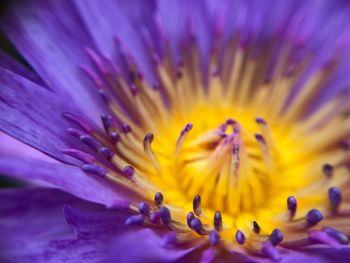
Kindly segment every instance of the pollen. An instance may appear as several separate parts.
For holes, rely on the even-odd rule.
[[[69,133],[88,146],[106,160],[108,164],[75,149],[67,149],[63,152],[84,161],[83,171],[121,185],[138,194],[142,203],[129,205],[134,215],[127,220],[126,224],[136,224],[151,227],[162,227],[176,235],[177,242],[206,240],[210,246],[238,250],[244,249],[251,252],[276,257],[278,245],[285,248],[311,245],[315,243],[347,242],[350,210],[347,197],[342,195],[349,186],[349,171],[346,165],[349,160],[349,151],[344,145],[349,138],[350,120],[345,113],[349,110],[347,97],[339,95],[329,99],[328,103],[314,109],[309,105],[316,97],[339,64],[339,56],[335,56],[306,77],[304,73],[313,60],[308,57],[296,62],[292,57],[291,44],[286,40],[280,51],[276,62],[273,48],[280,39],[273,39],[265,45],[242,44],[238,35],[232,38],[224,49],[213,48],[207,72],[203,78],[201,60],[196,42],[191,39],[182,47],[180,61],[174,60],[169,52],[168,42],[163,38],[164,53],[161,57],[155,53],[153,45],[148,46],[159,81],[152,86],[144,79],[133,57],[121,41],[116,42],[119,54],[126,62],[129,72],[126,77],[113,60],[103,56],[88,48],[86,53],[94,64],[94,69],[82,68],[88,78],[95,83],[97,89],[109,109],[109,113],[101,117],[104,132],[91,129],[75,117],[64,116],[79,126],[80,130],[70,129]],[[219,53],[229,54],[220,60]]]

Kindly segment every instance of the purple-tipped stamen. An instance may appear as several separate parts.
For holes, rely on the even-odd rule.
[[[186,217],[187,223],[187,224],[191,229],[190,223],[195,217],[194,213],[193,212],[189,212]]]
[[[208,232],[204,230],[201,220],[199,218],[195,218],[190,221],[189,227],[195,231],[199,234],[202,235],[206,235],[207,233]]]
[[[112,128],[113,124],[113,121],[112,116],[108,115],[102,115],[101,117],[102,123],[106,132],[108,133],[109,129]]]
[[[126,133],[130,133],[132,131],[131,127],[127,124],[123,124],[121,128],[122,132],[126,134]]]
[[[171,229],[171,216],[170,211],[166,206],[165,208],[164,206],[160,208],[159,212],[162,223],[166,226]]]
[[[111,160],[113,157],[114,156],[114,152],[110,149],[106,147],[101,147],[99,151],[100,151],[100,152],[107,160]]]
[[[276,229],[273,230],[269,238],[271,243],[275,246],[279,244],[281,241],[282,243],[283,238],[283,234],[281,230],[276,228]]]
[[[306,216],[307,224],[308,227],[311,227],[317,224],[323,219],[323,215],[322,214],[319,210],[315,209],[313,209],[309,211]]]
[[[259,117],[258,117],[255,119],[256,123],[264,125],[268,124],[267,123],[263,118]]]
[[[257,234],[259,234],[261,229],[259,225],[256,221],[253,221],[253,231]]]
[[[220,236],[216,230],[212,230],[209,234],[209,242],[212,243],[210,244],[214,246],[218,244],[219,244],[220,240]]]
[[[322,229],[322,230],[331,237],[337,240],[339,243],[344,244],[348,244],[349,242],[349,238],[344,234],[340,232],[333,228],[329,227],[326,227]]]
[[[131,166],[125,166],[123,170],[123,172],[124,176],[130,179],[134,176],[135,172],[135,168]]]
[[[144,215],[149,215],[150,211],[150,206],[149,204],[145,202],[141,202],[138,207],[140,213]]]
[[[297,201],[294,196],[291,196],[287,198],[287,205],[289,212],[290,218],[293,218],[295,216],[297,208]]]
[[[256,133],[255,136],[256,140],[263,144],[266,144],[266,141],[264,137],[263,136],[263,135]]]
[[[238,244],[239,243],[241,245],[243,245],[245,242],[245,237],[244,233],[240,230],[237,230],[236,235],[235,233],[235,238]]]
[[[143,215],[139,214],[138,215],[134,215],[127,218],[125,222],[126,225],[138,225],[143,224],[144,220],[144,219]]]
[[[65,154],[80,160],[83,162],[87,164],[90,164],[96,161],[95,157],[89,154],[79,150],[75,149],[64,149],[61,151]]]
[[[93,150],[96,151],[98,151],[99,147],[101,146],[97,140],[93,137],[89,135],[85,134],[84,134],[80,136],[79,139],[81,141]]]
[[[102,177],[106,175],[108,171],[107,169],[101,166],[93,164],[86,164],[82,166],[82,170],[89,173]]]
[[[328,178],[332,177],[334,169],[334,167],[332,165],[328,164],[324,164],[322,170],[326,177]]]
[[[154,224],[160,224],[160,213],[157,211],[153,212],[149,215],[149,217],[150,221]]]
[[[202,212],[201,207],[201,197],[198,195],[197,194],[193,200],[193,209],[194,213],[198,216],[201,216]]]
[[[216,211],[214,215],[214,227],[216,231],[221,231],[223,227],[222,222],[222,217],[220,212],[218,211]]]
[[[156,196],[154,198],[155,204],[157,207],[161,207],[163,202],[163,197],[162,193],[158,192],[154,195]]]
[[[81,131],[74,128],[68,128],[67,131],[70,135],[78,139],[81,138],[79,137],[83,135],[86,134]]]
[[[341,192],[339,188],[337,187],[331,187],[328,191],[328,197],[331,209],[334,212],[336,212],[338,209],[342,199],[341,194]]]
[[[113,130],[110,134],[110,137],[113,144],[115,144],[119,142],[120,142],[121,138],[119,134],[120,133],[118,133],[114,131]]]

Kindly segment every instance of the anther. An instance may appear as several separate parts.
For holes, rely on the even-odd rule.
[[[112,131],[110,134],[111,140],[113,144],[115,144],[119,142],[120,142],[121,139],[119,134],[116,132]]]
[[[106,132],[108,133],[109,129],[113,126],[112,116],[108,115],[102,115],[101,118],[102,123]]]
[[[95,151],[98,151],[98,149],[100,146],[100,145],[97,140],[93,137],[89,135],[85,134],[84,134],[80,136],[79,139],[81,141],[89,147]]]
[[[150,207],[148,203],[144,202],[141,202],[138,207],[140,213],[144,215],[149,215],[150,211]]]
[[[198,195],[197,194],[193,200],[193,209],[194,213],[198,216],[201,216],[202,212],[201,207],[201,197]]]
[[[311,227],[315,225],[320,222],[323,218],[323,217],[322,213],[318,210],[317,209],[313,209],[309,211],[306,216],[307,224],[308,227]]]
[[[220,240],[220,236],[216,230],[212,230],[209,234],[209,242],[212,243],[210,244],[214,246],[218,244],[219,244]]]
[[[330,205],[332,212],[336,212],[338,209],[341,202],[342,197],[341,196],[341,192],[339,188],[337,187],[331,187],[328,191],[328,197]]]
[[[267,124],[265,120],[263,118],[259,117],[258,117],[255,119],[256,123],[263,125],[266,125]]]
[[[139,215],[134,215],[127,218],[125,222],[126,225],[138,225],[143,224],[144,220],[144,218],[142,214],[137,214]]]
[[[110,149],[106,147],[101,147],[99,151],[100,151],[100,152],[107,160],[111,160],[113,157],[114,156],[114,152]]]
[[[98,93],[100,97],[104,102],[104,103],[108,104],[110,100],[110,99],[105,90],[106,89],[101,88],[99,90],[98,88]]]
[[[170,229],[172,229],[171,222],[171,216],[170,211],[166,206],[165,208],[164,206],[160,208],[159,212],[161,220],[165,226],[166,226]]]
[[[255,136],[256,140],[263,144],[266,144],[266,141],[264,137],[263,136],[263,135],[256,133]]]
[[[67,131],[70,135],[78,139],[81,138],[79,137],[83,135],[86,134],[81,131],[74,128],[68,128]]]
[[[127,124],[123,124],[121,128],[122,132],[126,134],[126,133],[130,133],[132,131],[131,127]]]
[[[108,170],[105,168],[101,166],[93,164],[86,164],[82,166],[82,170],[86,172],[100,176],[105,176],[107,174]]]
[[[297,201],[294,196],[291,196],[287,198],[287,206],[289,211],[289,215],[291,219],[295,216],[297,207]]]
[[[154,195],[156,196],[154,198],[155,204],[157,207],[161,207],[163,202],[163,197],[162,193],[158,192]]]
[[[244,233],[240,230],[237,230],[236,235],[235,233],[235,238],[238,244],[239,243],[241,245],[243,245],[245,242],[245,237]]]
[[[191,229],[190,223],[195,217],[194,213],[193,212],[189,212],[186,217],[187,223],[187,224]]]
[[[80,160],[81,161],[87,164],[88,164],[92,163],[96,161],[95,157],[89,154],[79,150],[75,149],[64,149],[61,151],[65,154]]]
[[[332,177],[334,169],[332,165],[328,164],[324,164],[323,167],[323,169],[322,170],[326,177],[328,178]]]
[[[81,119],[78,117],[68,113],[63,113],[62,116],[78,125],[81,128],[87,133],[89,133],[93,130],[92,129],[89,124],[85,122]]]
[[[149,216],[149,220],[154,224],[159,224],[160,222],[160,215],[159,211],[154,211],[156,212],[152,212]]]
[[[280,229],[277,229],[277,228],[273,230],[269,238],[270,242],[275,246],[279,244],[281,241],[282,243],[283,238],[283,234]]]
[[[260,228],[260,227],[256,221],[253,221],[253,231],[257,234],[259,234],[261,229]]]
[[[185,139],[190,130],[192,129],[193,125],[192,123],[188,123],[182,130],[179,137],[178,138],[176,144],[176,148],[175,153],[177,154],[180,150],[182,146],[183,142]]]
[[[220,212],[218,211],[216,211],[214,215],[214,227],[216,231],[221,231],[223,227],[222,224],[222,217]]]
[[[151,145],[152,141],[153,143],[154,135],[151,133],[149,133],[145,135],[143,143],[144,151],[145,153],[152,163],[154,167],[157,171],[159,174],[161,170],[160,165],[156,157],[156,156],[152,150]]]
[[[123,172],[124,176],[130,179],[134,176],[135,172],[135,168],[131,166],[125,166],[123,170]]]
[[[206,235],[207,233],[207,232],[203,227],[201,220],[199,218],[195,218],[190,221],[189,227],[195,231],[199,234],[202,235]]]
[[[331,237],[337,240],[339,243],[344,244],[348,244],[349,242],[349,238],[344,234],[340,232],[333,228],[329,227],[326,227],[322,229],[322,230]]]

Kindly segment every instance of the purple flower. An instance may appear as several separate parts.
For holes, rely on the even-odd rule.
[[[344,1],[198,1],[63,1],[34,0],[29,2],[16,1],[8,6],[1,16],[0,26],[26,63],[22,64],[0,52],[0,123],[2,147],[0,151],[0,174],[25,182],[25,187],[2,189],[0,193],[0,262],[311,262],[347,262],[350,255],[349,243],[350,227],[349,188],[350,97],[346,88],[349,83],[349,4]]]

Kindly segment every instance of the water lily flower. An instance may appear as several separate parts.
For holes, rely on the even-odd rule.
[[[12,1],[1,14],[0,23],[1,29],[26,63],[21,63],[4,53],[0,53],[0,124],[2,143],[0,154],[0,174],[24,182],[25,186],[0,189],[0,262],[311,262],[348,262],[350,255],[349,239],[350,209],[349,183],[350,97],[346,88],[350,81],[349,5],[344,1],[136,1],[54,1]]]

